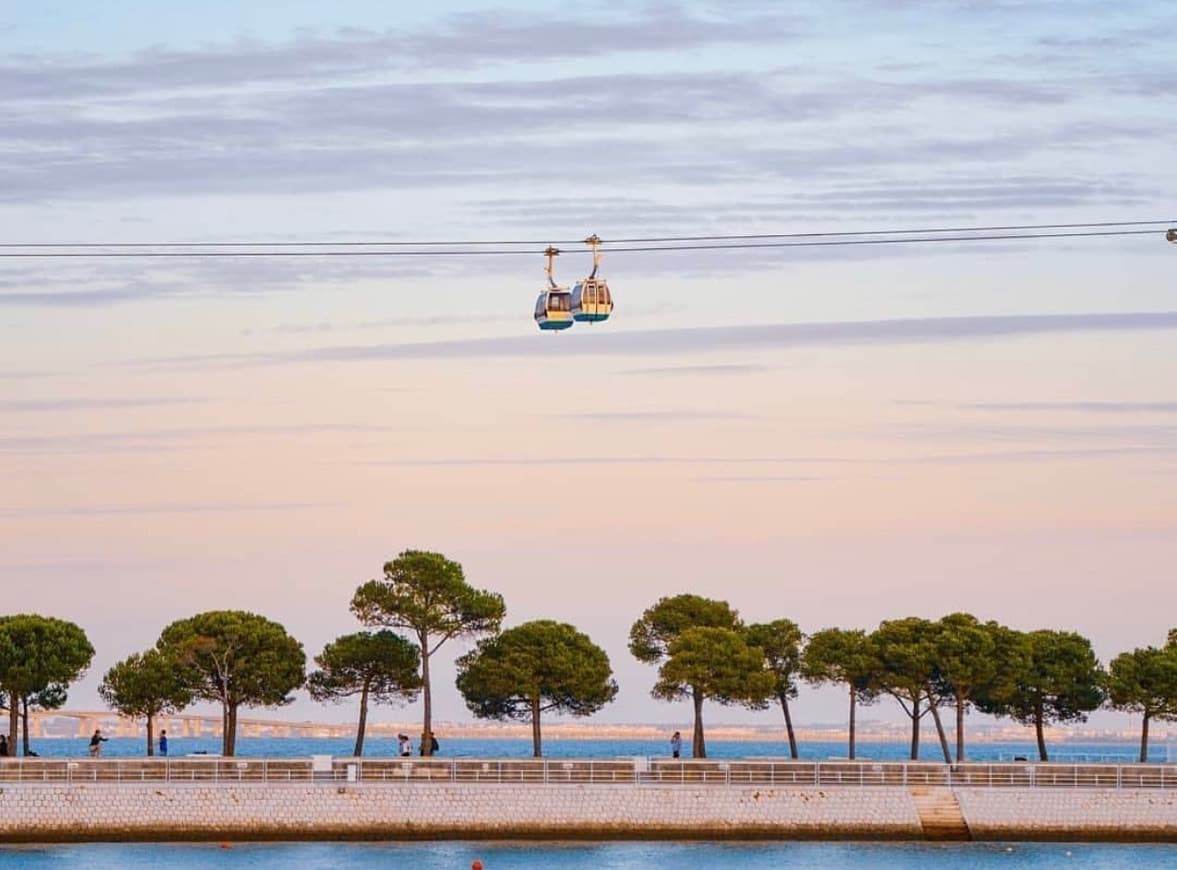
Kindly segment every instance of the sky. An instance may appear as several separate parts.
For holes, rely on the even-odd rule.
[[[1020,628],[1066,628],[1089,636],[1101,658],[1162,640],[1177,623],[1177,251],[1160,229],[1148,236],[866,248],[605,253],[602,266],[618,305],[610,322],[540,335],[530,316],[544,277],[541,256],[132,261],[0,258],[0,609],[72,618],[86,629],[98,653],[69,706],[96,709],[99,678],[117,660],[153,644],[164,624],[207,609],[251,609],[284,623],[313,656],[330,639],[359,628],[347,609],[353,591],[403,549],[435,549],[462,563],[472,585],[504,594],[510,625],[541,617],[573,622],[607,650],[622,690],[599,722],[686,722],[690,710],[649,698],[655,672],[627,654],[628,626],[661,596],[689,592],[726,599],[750,622],[790,617],[807,632],[964,610]],[[197,6],[118,0],[99,6],[79,1],[5,5],[0,21],[0,243],[560,239],[556,278],[568,284],[590,267],[581,239],[1177,219],[1177,7],[1166,0],[873,0],[581,3],[206,2]],[[470,720],[452,682],[456,642],[435,658],[435,717]],[[844,714],[841,692],[803,689],[793,712],[799,724],[838,722]],[[350,713],[300,699],[280,715],[342,722]],[[708,721],[776,723],[780,714],[708,707]],[[377,711],[377,721],[417,717],[416,707]],[[864,716],[899,720],[898,705],[883,703]]]

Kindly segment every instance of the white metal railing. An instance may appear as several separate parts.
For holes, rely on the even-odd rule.
[[[1177,764],[965,763],[954,765],[927,762],[805,761],[738,759],[675,760],[643,757],[614,759],[332,758],[321,756],[313,758],[132,758],[86,759],[21,758],[0,760],[0,785],[74,783],[161,783],[203,785],[214,783],[457,783],[534,785],[557,784],[621,784],[640,785],[827,787],[926,786],[996,788],[1177,789]]]

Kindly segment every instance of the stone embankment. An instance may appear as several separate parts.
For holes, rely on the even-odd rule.
[[[637,839],[878,839],[1140,841],[1177,842],[1177,766],[1076,768],[914,765],[758,761],[665,763],[637,761],[424,761],[190,760],[148,760],[0,764],[0,842],[125,840],[430,839],[530,838]]]
[[[758,838],[921,838],[919,816],[907,793],[900,789],[797,790],[713,787],[704,788],[585,785],[551,785],[528,788],[506,785],[333,784],[160,786],[77,785],[6,788],[0,798],[0,840],[47,841],[69,840],[280,839],[680,838],[685,839]]]
[[[954,791],[973,838],[981,840],[1126,841],[1177,842],[1177,791],[1120,790],[1111,792],[1089,789],[986,790],[965,788]]]

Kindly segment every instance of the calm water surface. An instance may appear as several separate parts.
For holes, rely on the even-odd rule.
[[[596,758],[669,755],[667,740],[602,739],[580,740],[544,740],[544,754],[553,758],[591,757]],[[306,757],[314,753],[350,757],[355,741],[349,738],[244,738],[238,738],[237,753],[244,757]],[[440,757],[532,757],[531,739],[449,738],[442,732]],[[1061,743],[1049,747],[1052,760],[1078,762],[1093,761],[1136,762],[1139,751],[1138,745],[1130,742]],[[783,739],[776,741],[707,741],[708,756],[716,758],[788,757],[788,743]],[[1036,744],[1029,742],[976,743],[967,747],[970,761],[1008,761],[1019,755],[1035,761],[1038,756]],[[35,739],[31,747],[44,757],[86,757],[89,740],[81,738]],[[856,749],[860,760],[903,760],[909,756],[909,745],[904,741],[860,742]],[[799,744],[801,758],[820,760],[846,756],[846,742],[809,741]],[[171,755],[175,757],[197,752],[219,753],[221,746],[219,738],[171,738]],[[146,751],[144,738],[113,738],[103,745],[103,757],[142,757]],[[376,758],[397,755],[396,739],[375,738],[365,742],[365,755]],[[1149,748],[1151,761],[1177,761],[1177,747],[1158,741]],[[944,760],[937,742],[926,742],[921,745],[921,760],[937,762]]]
[[[479,859],[486,870],[646,870],[652,868],[715,870],[850,870],[911,870],[915,867],[942,870],[1023,870],[1027,868],[1102,868],[1177,868],[1177,846],[1104,846],[1053,844],[977,844],[944,846],[920,844],[702,844],[632,843],[546,845],[456,842],[428,844],[284,844],[236,845],[229,849],[214,845],[86,845],[0,848],[0,864],[5,870],[83,868],[94,870],[149,868],[195,868],[310,870],[370,870],[374,868],[411,868],[415,870],[469,870],[472,860]]]

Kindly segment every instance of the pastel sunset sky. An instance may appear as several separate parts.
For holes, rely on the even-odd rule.
[[[1068,628],[1090,636],[1103,661],[1130,647],[1160,643],[1177,619],[1177,251],[1160,228],[1151,236],[860,248],[605,254],[603,268],[618,303],[611,322],[540,335],[530,315],[545,276],[539,254],[489,257],[123,260],[0,258],[0,612],[45,612],[81,623],[99,652],[69,706],[97,707],[96,684],[110,664],[153,643],[166,622],[212,608],[248,608],[283,622],[313,656],[328,639],[359,628],[346,608],[354,589],[403,548],[436,549],[463,563],[471,583],[505,595],[509,625],[540,617],[573,622],[609,651],[622,692],[600,721],[678,721],[690,712],[649,699],[654,672],[627,654],[627,628],[658,597],[687,591],[727,599],[751,622],[791,617],[807,631],[964,610],[1020,628]],[[859,0],[588,3],[335,0],[57,3],[6,3],[0,19],[0,243],[571,239],[1166,219],[1177,216],[1177,6],[1169,0]],[[452,683],[456,643],[438,655],[436,718],[470,719]],[[799,723],[840,722],[842,693],[804,689],[795,709]],[[565,244],[555,274],[569,284],[588,269],[587,248]],[[778,722],[780,714],[708,708],[708,721]],[[350,714],[301,700],[282,716],[341,720]],[[883,702],[866,716],[897,718],[898,707]],[[376,719],[412,718],[413,709],[377,711]]]

